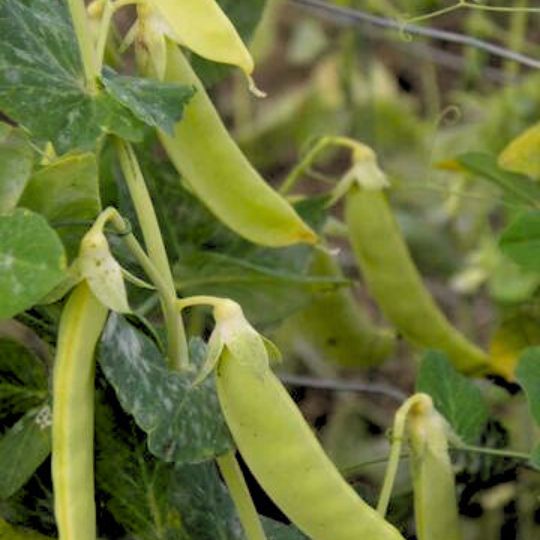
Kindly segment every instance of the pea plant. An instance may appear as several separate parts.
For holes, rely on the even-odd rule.
[[[464,99],[460,130],[450,123],[436,79],[425,80],[426,118],[421,118],[381,64],[373,62],[368,75],[357,72],[358,35],[346,27],[336,51],[329,48],[326,27],[315,19],[302,19],[289,37],[288,59],[301,70],[315,64],[307,84],[279,93],[279,81],[259,77],[254,58],[263,63],[279,38],[283,2],[248,0],[0,0],[0,539],[275,540],[463,540],[471,538],[531,540],[540,534],[540,338],[537,288],[540,284],[539,87],[536,73],[517,80],[516,54],[505,68],[509,86],[482,97],[483,123],[474,122],[480,105]],[[519,49],[527,42],[526,21],[539,11],[523,2],[515,9],[464,2],[427,12],[434,3],[417,1],[413,23],[468,9],[489,28],[490,15],[512,17],[509,42]],[[376,8],[378,16],[396,16],[397,0]],[[385,129],[370,134],[365,119],[382,118]],[[344,18],[348,9],[328,3],[326,8]],[[366,96],[371,78],[378,95]],[[282,183],[264,179],[261,169]]]

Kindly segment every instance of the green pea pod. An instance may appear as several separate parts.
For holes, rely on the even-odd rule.
[[[462,540],[456,497],[454,475],[449,457],[445,421],[434,408],[431,398],[425,394],[425,399],[415,404],[411,409],[407,418],[407,430],[411,454],[411,471],[413,483],[416,532],[418,540]]]
[[[176,45],[169,42],[167,46],[167,64],[165,78],[167,82],[194,85],[197,91],[186,108],[182,120],[175,126],[174,137],[160,131],[160,139],[171,161],[195,193],[219,219],[238,234],[255,243],[275,247],[304,242],[314,244],[317,240],[316,234],[306,225],[287,201],[279,195],[260,177],[228,133],[201,83],[184,56]]]
[[[399,532],[364,501],[343,478],[322,448],[289,394],[271,370],[262,336],[258,348],[254,342],[254,331],[241,314],[238,307],[228,301],[214,311],[217,324],[215,332],[219,335],[222,345],[217,367],[217,383],[218,395],[225,418],[243,458],[259,483],[279,508],[306,534],[314,540],[404,540]],[[246,346],[242,347],[245,336]]]
[[[284,350],[303,350],[307,347],[325,360],[342,366],[349,367],[374,365],[389,357],[395,349],[395,337],[391,331],[376,327],[370,320],[350,290],[342,288],[333,291],[316,293],[313,301],[305,308],[287,319],[274,336],[277,344]],[[320,250],[315,253],[310,272],[316,275],[332,277],[343,277],[339,266],[329,254]]]
[[[94,296],[84,280],[72,292],[62,312],[54,368],[53,392],[52,459],[52,472],[55,515],[60,540],[96,540],[96,514],[94,497],[93,450],[94,416],[94,349],[106,320],[107,310]]]
[[[373,185],[367,187],[358,182],[349,187],[345,200],[345,218],[349,231],[351,243],[366,283],[386,317],[413,343],[423,347],[440,349],[446,352],[457,369],[467,373],[478,373],[487,369],[487,355],[452,326],[438,307],[423,283],[420,275],[412,260],[381,186]]]

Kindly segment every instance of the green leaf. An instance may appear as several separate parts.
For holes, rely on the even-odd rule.
[[[43,167],[33,174],[21,197],[20,205],[43,215],[53,227],[57,227],[57,231],[65,246],[70,258],[76,256],[81,238],[88,227],[81,226],[81,222],[93,220],[101,209],[97,160],[95,155],[91,153],[76,153],[61,158],[48,165]]]
[[[519,383],[525,391],[528,401],[531,413],[537,424],[540,425],[540,346],[527,348],[521,355],[516,370],[516,377]]]
[[[19,209],[9,215],[0,215],[0,297],[2,301],[0,305],[0,318],[9,318],[29,308],[37,302],[56,285],[63,279],[66,262],[64,250],[61,242],[57,235],[49,226],[43,217],[26,210]]]
[[[96,484],[100,492],[107,494],[107,508],[114,518],[139,540],[186,539],[179,513],[182,509],[170,507],[168,499],[169,488],[173,475],[173,466],[153,457],[136,435],[136,429],[127,417],[117,412],[113,413],[103,400],[104,395],[99,391],[96,406]]]
[[[523,268],[537,272],[540,272],[540,211],[530,211],[519,216],[503,231],[499,243],[501,251],[516,263]]]
[[[18,528],[13,527],[1,518],[0,519],[0,540],[52,540],[52,538],[44,536],[34,531],[28,529]]]
[[[195,463],[210,459],[231,449],[233,445],[220,410],[213,377],[209,377],[201,384],[192,386],[196,373],[184,374],[167,370],[163,356],[149,338],[137,331],[121,316],[111,315],[102,337],[100,360],[103,371],[116,392],[122,407],[133,416],[138,426],[147,433],[149,450],[162,460],[183,463]],[[191,340],[190,356],[195,366],[200,367],[205,358],[205,346],[201,340]]]
[[[0,418],[6,414],[18,414],[26,412],[30,408],[36,406],[47,397],[47,375],[45,366],[42,362],[23,346],[8,339],[0,339]]]
[[[487,407],[480,391],[471,380],[460,374],[454,369],[444,354],[438,351],[428,351],[423,357],[416,384],[416,391],[427,393],[432,397],[435,407],[446,419],[457,435],[466,443],[472,443],[476,441],[485,425],[488,417]]]
[[[291,525],[285,525],[281,523],[265,517],[261,517],[263,526],[268,539],[269,540],[307,540],[308,538],[295,527]]]
[[[102,81],[107,92],[126,107],[139,119],[149,126],[159,128],[172,135],[176,123],[181,119],[184,107],[195,93],[195,89],[186,85],[170,84],[147,79],[119,75],[109,69],[105,69]]]
[[[30,411],[3,435],[0,441],[0,468],[3,472],[0,478],[0,499],[5,499],[11,496],[21,488],[29,479],[38,467],[42,464],[49,454],[51,449],[51,430],[52,414],[49,405],[45,404],[41,408]]]
[[[0,139],[0,213],[6,213],[14,209],[31,173],[33,161],[33,152],[22,130],[16,129],[6,124],[0,123],[6,129],[6,133]]]
[[[482,153],[473,152],[460,155],[455,159],[466,169],[477,176],[482,177],[501,188],[512,200],[530,206],[537,207],[540,203],[540,185],[534,182],[524,175],[502,169],[498,166],[496,157]]]
[[[241,304],[248,319],[255,324],[268,324],[282,320],[292,312],[302,307],[310,301],[312,295],[319,292],[327,292],[350,283],[346,279],[318,276],[308,276],[248,262],[241,258],[208,251],[194,251],[185,254],[174,268],[175,275],[180,277],[176,280],[177,290],[184,296],[200,294],[228,297]]]
[[[538,444],[533,450],[531,453],[530,460],[530,464],[536,469],[540,471],[540,444]]]
[[[61,0],[3,0],[0,4],[0,108],[24,126],[37,138],[52,141],[59,154],[73,148],[90,149],[95,146],[97,138],[104,133],[113,133],[133,141],[140,141],[143,135],[143,125],[129,110],[101,90],[95,95],[89,93],[84,86],[84,76],[77,44],[66,3]]]

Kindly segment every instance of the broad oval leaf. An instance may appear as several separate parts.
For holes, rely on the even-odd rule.
[[[37,302],[62,280],[66,266],[66,259],[63,246],[55,231],[51,229],[44,218],[27,210],[19,209],[12,213],[0,216],[0,318],[9,318],[29,308]]]
[[[540,121],[521,133],[506,146],[499,156],[498,163],[502,168],[530,176],[535,179],[540,178]]]
[[[6,213],[14,209],[24,189],[32,170],[33,160],[33,151],[28,143],[27,138],[22,131],[0,122],[0,126],[3,126],[6,131],[4,138],[0,136],[0,213]]]
[[[112,313],[103,334],[100,349],[100,363],[107,378],[114,388],[124,410],[133,416],[140,428],[147,433],[149,450],[162,460],[180,463],[196,463],[211,459],[234,447],[220,410],[213,377],[209,377],[199,385],[192,386],[196,373],[181,373],[168,370],[163,356],[152,341],[133,327],[121,316]],[[198,367],[203,362],[206,350],[202,340],[192,340],[190,349],[192,362]]]
[[[537,272],[540,272],[540,211],[531,211],[518,216],[503,232],[500,239],[500,247],[502,252],[523,268]]]
[[[93,220],[101,209],[97,160],[95,155],[91,153],[74,153],[65,156],[37,170],[31,177],[23,193],[19,204],[46,217],[53,227],[58,227],[58,233],[62,239],[70,258],[76,255],[80,241],[85,230],[78,221]]]
[[[488,417],[487,407],[480,391],[471,380],[457,372],[452,366],[445,355],[439,351],[428,351],[423,357],[421,366],[416,383],[416,391],[425,393],[431,396],[436,409],[444,416],[454,431],[464,442],[471,443],[475,442],[484,427]]]

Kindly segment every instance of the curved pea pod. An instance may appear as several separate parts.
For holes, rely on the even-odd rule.
[[[287,319],[273,337],[282,350],[302,351],[307,350],[327,361],[346,367],[352,367],[376,365],[391,355],[395,348],[395,337],[392,331],[378,327],[372,323],[360,304],[354,297],[353,293],[346,288],[316,293],[313,300],[309,305]],[[310,270],[312,274],[331,277],[342,277],[341,270],[330,254],[322,251],[316,251]]]
[[[279,380],[270,369],[264,345],[254,346],[254,330],[236,314],[232,325],[216,316],[216,329],[224,340],[217,366],[217,390],[223,413],[235,441],[245,461],[258,482],[278,507],[306,534],[314,540],[404,540],[399,532],[372,508],[348,485],[324,451],[295,404]],[[233,347],[228,343],[227,336],[233,336]],[[243,347],[244,336],[247,346]]]
[[[169,42],[167,46],[167,64],[165,80],[169,82],[193,85],[197,91],[186,108],[183,118],[176,126],[173,136],[159,131],[160,139],[171,161],[195,193],[221,221],[237,233],[252,242],[271,247],[285,246],[301,242],[314,244],[317,240],[316,235],[302,220],[288,202],[271,188],[254,169],[228,133],[200,81],[177,46]]]
[[[72,292],[62,312],[54,367],[53,384],[52,465],[55,516],[60,540],[96,540],[96,514],[94,496],[94,462],[93,445],[94,423],[94,349],[105,323],[107,310],[94,296],[84,280]]]
[[[479,373],[487,369],[488,355],[471,342],[448,321],[424,285],[421,277],[411,257],[388,203],[383,189],[386,185],[375,178],[367,178],[365,183],[363,178],[349,187],[345,197],[345,219],[349,232],[352,246],[367,286],[387,318],[413,343],[423,347],[440,349],[444,351],[458,370],[468,373]]]
[[[204,58],[217,62],[230,64],[240,67],[248,76],[253,72],[254,64],[252,57],[233,25],[215,0],[149,0],[149,2],[163,18],[169,27],[168,35],[178,43],[188,48]]]
[[[427,395],[422,395],[424,398],[412,407],[407,418],[407,430],[411,455],[410,464],[413,484],[416,532],[418,540],[462,540],[457,504],[454,475],[448,452],[446,422],[433,406],[431,398]]]

